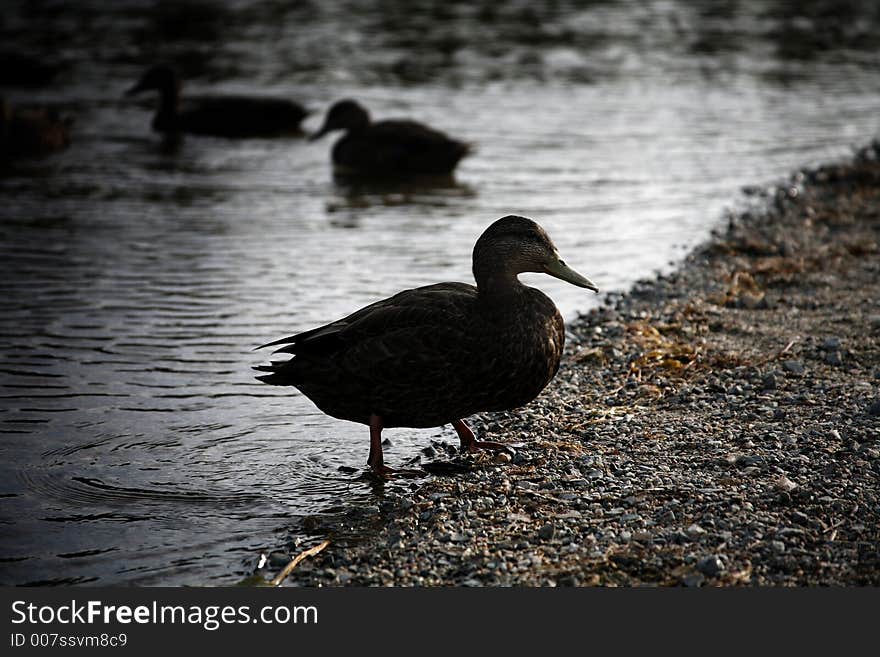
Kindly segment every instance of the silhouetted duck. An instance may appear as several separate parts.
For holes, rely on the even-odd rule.
[[[152,122],[152,128],[156,131],[168,134],[187,133],[235,138],[266,137],[301,134],[301,122],[309,112],[296,102],[284,99],[264,97],[224,96],[192,98],[182,102],[180,96],[181,83],[175,71],[165,64],[150,68],[137,83],[125,93],[130,96],[148,90],[159,91],[159,105]]]
[[[388,120],[372,123],[368,111],[354,100],[343,100],[334,104],[329,110],[323,126],[310,139],[314,141],[330,131],[345,130],[346,134],[335,143],[332,150],[332,160],[338,172],[343,173],[372,176],[411,174],[422,175],[448,175],[453,171],[460,160],[470,152],[471,147],[423,124],[407,120]]]
[[[44,108],[13,108],[5,99],[0,99],[0,154],[4,159],[17,157],[43,155],[66,148],[70,142],[70,131],[71,119],[61,117],[55,110]]]
[[[275,351],[294,355],[291,359],[255,368],[267,373],[256,378],[271,385],[295,386],[329,416],[369,425],[371,438],[368,464],[375,473],[385,475],[394,472],[384,465],[380,432],[387,427],[431,427],[451,423],[457,432],[463,449],[504,449],[502,444],[478,441],[462,419],[478,412],[511,410],[532,401],[556,375],[564,345],[564,320],[552,300],[538,290],[524,285],[516,277],[523,272],[542,272],[595,292],[597,286],[564,263],[546,232],[531,219],[507,215],[487,228],[473,248],[473,272],[477,285],[449,282],[406,290],[322,327],[268,343],[262,347],[285,345]]]

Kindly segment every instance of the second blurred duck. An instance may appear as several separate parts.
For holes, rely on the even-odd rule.
[[[366,109],[353,100],[341,100],[331,107],[321,129],[309,138],[314,141],[330,131],[345,130],[346,134],[335,143],[332,152],[333,163],[337,173],[374,176],[403,175],[409,174],[424,175],[450,175],[461,159],[471,152],[471,146],[424,125],[410,120],[386,120],[373,123]]]
[[[192,98],[181,101],[181,82],[175,71],[167,65],[159,65],[148,70],[137,83],[126,92],[127,97],[151,89],[159,92],[159,105],[152,122],[153,130],[167,134],[184,133],[219,136],[231,138],[267,137],[302,134],[300,123],[310,113],[296,102],[285,99],[255,96],[219,96]]]
[[[17,157],[43,155],[66,148],[70,142],[70,127],[73,120],[61,116],[54,110],[42,107],[32,108],[14,108],[4,99],[0,98],[0,162]]]

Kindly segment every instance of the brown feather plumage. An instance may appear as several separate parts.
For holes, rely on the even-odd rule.
[[[293,354],[291,359],[256,368],[267,373],[257,378],[269,384],[295,386],[329,416],[370,425],[371,417],[380,417],[382,426],[432,427],[450,423],[478,412],[511,410],[536,398],[557,373],[564,344],[564,324],[560,312],[546,295],[519,282],[516,275],[524,271],[549,271],[547,263],[560,261],[551,240],[536,223],[520,217],[505,217],[488,228],[475,246],[473,267],[478,286],[461,283],[442,283],[406,290],[329,324],[263,345],[279,347],[275,352]],[[594,285],[562,264],[571,283],[595,290]]]

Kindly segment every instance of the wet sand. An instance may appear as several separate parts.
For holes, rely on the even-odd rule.
[[[377,492],[378,505],[351,515],[350,524],[370,524],[377,529],[367,541],[347,542],[340,527],[314,522],[314,541],[330,537],[331,546],[293,571],[288,585],[605,585],[879,585],[880,577],[880,167],[876,142],[849,161],[799,173],[779,184],[746,190],[761,208],[730,217],[729,225],[688,256],[673,274],[642,282],[571,324],[567,356],[556,379],[534,403],[514,413],[478,417],[473,425],[482,437],[516,444],[515,457],[455,455],[439,460],[448,470],[408,495]],[[431,450],[453,452],[452,447],[434,444]],[[288,546],[292,555],[308,545]]]

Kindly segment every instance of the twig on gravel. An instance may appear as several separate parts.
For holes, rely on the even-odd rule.
[[[299,554],[289,563],[285,567],[271,582],[271,586],[279,586],[284,580],[294,569],[298,564],[306,558],[317,554],[324,550],[330,544],[330,540],[324,540],[319,544],[308,549]]]
[[[797,341],[798,341],[799,337],[797,337],[793,339],[779,352],[779,356],[781,356],[789,352],[789,351]]]

